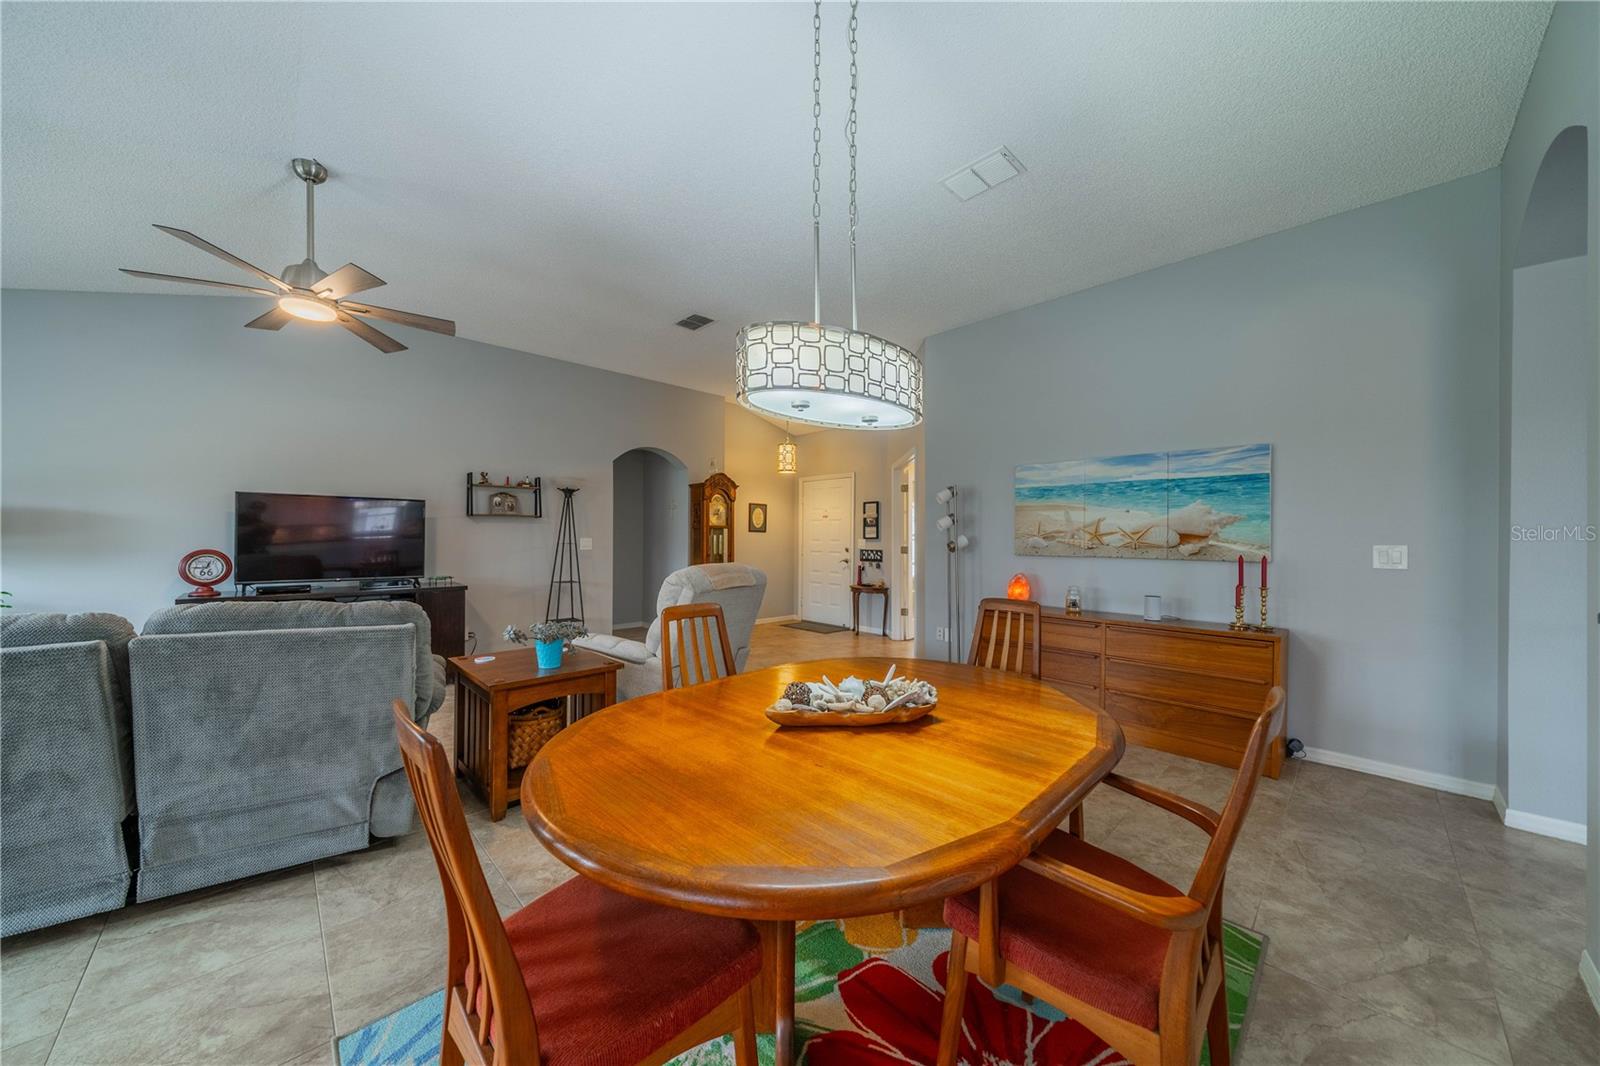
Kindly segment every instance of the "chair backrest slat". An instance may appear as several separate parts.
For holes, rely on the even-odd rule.
[[[520,970],[480,864],[444,750],[439,741],[416,724],[403,700],[394,700],[393,712],[403,763],[440,876],[447,919],[446,1040],[451,1030],[451,1016],[465,1005],[466,1016],[456,1019],[464,1030],[476,1036],[480,1049],[463,1049],[469,1060],[478,1059],[491,1066],[540,1061],[534,1014]]]
[[[1013,600],[1002,598],[987,598],[980,602],[968,658],[968,664],[1023,674],[1037,678],[1041,676],[1041,608],[1037,602]]]
[[[661,638],[660,655],[663,673],[663,690],[689,686],[731,675],[737,671],[721,606],[715,603],[696,603],[665,608],[661,616]]]

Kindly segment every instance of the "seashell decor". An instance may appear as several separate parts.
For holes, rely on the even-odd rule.
[[[820,681],[790,683],[782,695],[767,711],[768,717],[782,724],[818,724],[865,725],[909,721],[926,714],[938,700],[937,688],[925,681],[895,677],[895,667],[891,666],[882,681],[866,681],[850,676],[835,684],[825,674]]]

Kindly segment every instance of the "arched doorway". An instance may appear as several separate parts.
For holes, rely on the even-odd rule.
[[[1510,362],[1506,376],[1507,547],[1504,763],[1500,772],[1507,824],[1580,840],[1586,817],[1587,752],[1589,607],[1588,603],[1590,456],[1590,423],[1594,416],[1594,356],[1588,338],[1588,130],[1572,125],[1553,138],[1533,183],[1513,259]]]
[[[688,473],[686,465],[668,451],[647,447],[627,450],[613,460],[613,539],[614,551],[612,599],[613,633],[647,627],[654,618],[657,593],[666,575],[688,564],[689,536],[687,511]]]

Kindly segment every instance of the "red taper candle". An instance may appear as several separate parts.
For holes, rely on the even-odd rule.
[[[1268,588],[1268,561],[1267,557],[1263,555],[1261,559],[1261,580],[1260,582],[1261,588]]]
[[[1241,553],[1238,557],[1238,573],[1237,586],[1243,588],[1245,577],[1245,565],[1243,557]]]

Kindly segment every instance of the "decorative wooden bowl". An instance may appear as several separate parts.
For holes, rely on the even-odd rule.
[[[937,706],[936,702],[914,705],[908,704],[882,711],[846,711],[818,710],[808,707],[795,707],[780,709],[775,705],[767,707],[765,714],[770,720],[782,726],[831,727],[864,727],[912,722],[926,716]]]

